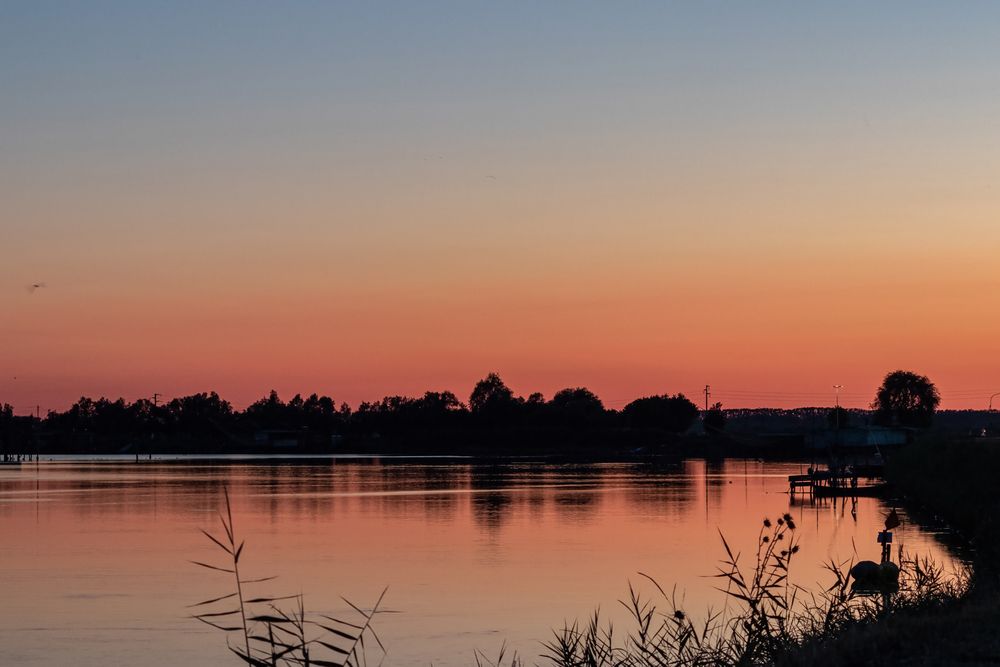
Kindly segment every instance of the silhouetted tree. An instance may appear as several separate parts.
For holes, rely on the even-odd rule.
[[[303,413],[304,404],[305,402],[301,395],[297,393],[286,405],[286,412],[290,414],[299,414]]]
[[[13,447],[15,417],[13,407],[9,404],[5,403],[0,406],[0,458],[4,459],[11,454],[14,454]]]
[[[221,399],[215,391],[208,393],[199,393],[173,399],[165,405],[167,425],[175,433],[191,435],[203,435],[217,432],[218,428],[228,424],[232,421],[234,414],[231,404],[227,401]]]
[[[722,408],[722,404],[718,402],[710,407],[705,413],[703,417],[703,422],[706,432],[720,432],[724,430],[726,425],[727,419],[726,415]]]
[[[507,387],[498,374],[494,372],[476,384],[470,396],[469,406],[473,414],[492,421],[511,417],[517,406],[517,401],[514,397],[512,390]]]
[[[148,434],[162,433],[166,425],[166,407],[157,405],[147,399],[140,399],[127,406],[130,421],[137,433]]]
[[[134,433],[136,424],[130,417],[127,402],[122,398],[112,401],[104,397],[94,402],[93,423],[94,431],[103,435],[121,435]]]
[[[886,375],[871,406],[874,411],[873,418],[876,424],[926,427],[931,425],[934,413],[940,403],[940,395],[935,385],[925,376],[908,371],[896,370]]]
[[[72,431],[83,432],[90,432],[93,428],[93,422],[95,414],[95,402],[88,397],[81,397],[78,401],[71,406],[66,412],[60,414],[62,425]]]
[[[532,406],[543,405],[545,404],[545,400],[544,395],[540,392],[534,392],[530,394],[526,400],[526,405]]]
[[[420,406],[421,410],[429,413],[442,414],[465,410],[465,406],[460,402],[455,394],[450,391],[437,392],[427,391],[420,401]]]
[[[674,396],[664,395],[645,397],[637,399],[626,405],[622,412],[626,423],[631,427],[640,428],[658,428],[674,433],[681,433],[689,429],[697,418],[699,413],[697,406],[682,394],[678,393]]]
[[[468,414],[465,407],[451,391],[436,392],[428,391],[420,398],[401,396],[387,396],[379,401],[362,403],[352,417],[352,424],[357,431],[364,433],[402,433],[418,431],[424,434],[455,426]]]
[[[309,429],[326,433],[331,433],[342,426],[345,418],[337,409],[335,402],[331,397],[318,395],[314,393],[302,402],[300,424]]]
[[[54,427],[61,432],[71,434],[111,434],[131,430],[125,403],[123,399],[112,401],[102,397],[96,401],[88,397],[82,397],[63,413],[51,412],[48,417],[48,424]]]
[[[362,402],[354,414],[355,426],[362,432],[380,433],[403,430],[413,425],[415,415],[417,411],[415,398],[401,396],[387,396],[380,400],[372,402]]]
[[[557,419],[573,425],[578,425],[598,419],[604,415],[605,410],[602,402],[594,393],[584,387],[562,389],[555,394],[548,405],[550,413]]]
[[[289,419],[289,412],[286,405],[275,390],[271,390],[268,396],[259,400],[247,407],[244,414],[247,418],[255,422],[261,429],[282,429],[294,426]]]
[[[5,403],[0,406],[0,459],[7,459],[27,453],[36,421],[35,416],[16,416],[11,405]]]

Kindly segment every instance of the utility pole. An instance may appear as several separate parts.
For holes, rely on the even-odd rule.
[[[152,396],[152,400],[154,407],[157,407],[158,403],[158,399],[162,394],[154,392]]]
[[[707,412],[709,408],[709,399],[711,395],[710,392],[710,385],[706,384],[704,390],[705,411]]]

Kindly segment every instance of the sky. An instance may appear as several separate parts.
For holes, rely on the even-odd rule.
[[[994,3],[820,3],[132,2],[11,2],[0,5],[0,397],[20,411],[63,409],[81,395],[135,398],[215,390],[241,408],[273,388],[283,395],[318,392],[349,403],[446,388],[466,397],[476,380],[496,370],[518,394],[587,385],[616,409],[638,395],[683,392],[701,402],[706,383],[724,407],[830,405],[840,383],[842,405],[863,407],[887,372],[901,367],[928,375],[939,386],[945,408],[983,408],[1000,386],[1000,188],[1000,7]]]

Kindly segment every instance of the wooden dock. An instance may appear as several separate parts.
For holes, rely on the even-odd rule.
[[[882,475],[882,466],[869,465],[867,466],[845,466],[831,470],[811,470],[806,474],[788,475],[789,494],[804,493],[825,497],[840,496],[849,497],[878,495],[887,487]]]

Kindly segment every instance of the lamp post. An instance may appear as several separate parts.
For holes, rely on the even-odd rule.
[[[997,396],[1000,396],[1000,392],[999,392],[992,394],[989,399],[988,409],[989,413],[993,411],[992,404],[993,398]]]

